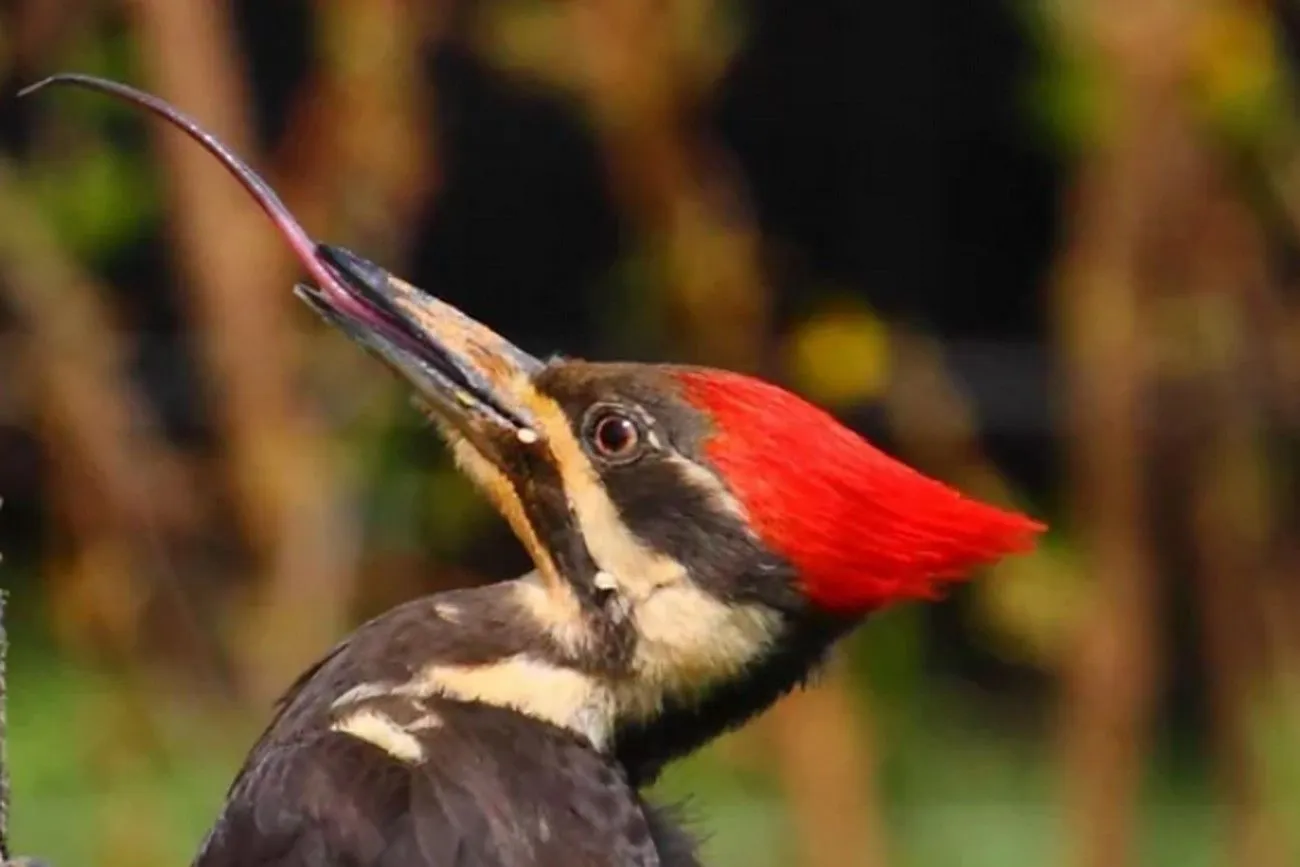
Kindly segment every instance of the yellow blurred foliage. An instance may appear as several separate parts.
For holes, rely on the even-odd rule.
[[[157,815],[160,809],[156,798],[149,793],[126,791],[104,801],[98,818],[101,841],[99,847],[104,863],[117,863],[137,865],[141,867],[163,867],[168,861],[159,823],[140,820],[145,816]]]
[[[975,584],[976,614],[984,628],[982,632],[1003,658],[1046,671],[1056,670],[1072,647],[1077,647],[1076,635],[1093,603],[1094,588],[1069,550],[1043,539],[1033,552],[1004,560],[992,567],[988,576]]]
[[[865,305],[854,301],[837,300],[810,316],[788,338],[785,348],[788,369],[795,387],[813,400],[830,405],[843,405],[880,396],[889,380],[889,327]]]
[[[685,2],[649,3],[644,0],[623,0],[602,6],[572,7],[515,0],[486,5],[475,17],[474,42],[500,69],[581,95],[604,86],[626,97],[645,97],[656,88],[643,73],[665,80],[687,81],[695,88],[706,89],[720,79],[741,42],[740,26],[723,4]],[[646,64],[646,52],[658,49],[665,63]],[[628,51],[630,44],[641,51]]]
[[[1228,126],[1235,133],[1248,133],[1262,125],[1274,122],[1280,116],[1273,111],[1273,98],[1282,79],[1271,18],[1263,5],[1235,2],[1212,3],[1196,21],[1191,43],[1192,57],[1190,72],[1195,93],[1213,119]]]

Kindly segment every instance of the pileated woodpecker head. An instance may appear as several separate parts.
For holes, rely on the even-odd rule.
[[[834,640],[872,611],[903,600],[927,599],[977,566],[1028,548],[1042,526],[1023,516],[975,501],[893,459],[813,405],[776,385],[737,373],[696,367],[535,358],[449,305],[344,249],[313,243],[257,176],[191,121],[148,95],[96,79],[59,77],[135,100],[176,123],[222,160],[276,222],[316,283],[295,290],[310,307],[405,378],[446,438],[459,464],[505,516],[537,566],[521,594],[540,637],[531,653],[478,662],[473,673],[446,671],[441,682],[449,692],[473,678],[472,693],[584,730],[599,745],[611,746],[638,777],[764,708],[807,675]]]

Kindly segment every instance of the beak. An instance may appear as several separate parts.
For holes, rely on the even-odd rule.
[[[535,418],[522,399],[530,390],[530,379],[543,367],[542,363],[481,323],[340,246],[318,245],[314,255],[333,279],[324,289],[300,283],[294,292],[325,319],[403,376],[438,417],[489,455],[499,449],[490,445],[505,435],[528,445],[539,440]]]
[[[316,244],[298,223],[268,184],[218,139],[184,113],[155,96],[117,82],[81,74],[60,74],[43,80],[20,91],[22,97],[54,84],[68,84],[102,92],[147,110],[184,133],[215,157],[243,186],[272,221],[314,281],[314,285],[299,284],[295,292],[323,316],[406,378],[440,419],[486,454],[500,454],[499,442],[504,434],[525,445],[539,441],[538,429],[525,402],[530,380],[543,364],[456,309],[420,291],[376,265],[341,248]]]

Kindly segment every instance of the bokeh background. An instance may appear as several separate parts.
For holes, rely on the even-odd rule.
[[[659,788],[688,801],[716,867],[939,867],[1300,865],[1300,245],[1300,154],[1295,111],[1300,9],[1293,0],[747,0],[240,0],[3,0],[0,24],[0,584],[12,592],[9,700],[13,848],[65,867],[150,867],[188,863],[279,689],[349,626],[417,593],[511,576],[528,565],[503,524],[459,476],[392,376],[291,298],[298,267],[245,194],[192,143],[106,97],[63,89],[16,101],[16,89],[56,70],[103,73],[161,94],[208,125],[266,174],[310,231],[383,263],[540,353],[702,362],[763,373],[822,403],[891,452],[976,495],[1025,509],[1053,527],[1039,550],[984,573],[942,603],[885,612],[848,643],[818,686],[673,770]]]

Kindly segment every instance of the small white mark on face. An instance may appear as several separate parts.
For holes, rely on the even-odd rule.
[[[377,746],[391,756],[405,763],[416,764],[424,760],[424,750],[418,739],[389,716],[372,708],[366,708],[347,716],[332,724],[331,730],[349,735]]]
[[[436,614],[442,619],[450,623],[457,624],[461,622],[461,610],[459,606],[453,603],[447,602],[436,602],[433,607]]]
[[[538,442],[539,438],[537,432],[530,428],[524,427],[518,430],[516,435],[519,442],[528,445]]]
[[[593,578],[593,585],[598,589],[605,591],[613,591],[617,589],[618,585],[616,580],[610,573],[603,571],[598,571]]]

